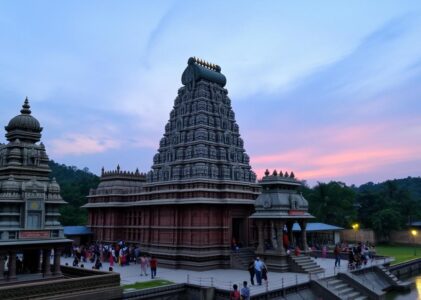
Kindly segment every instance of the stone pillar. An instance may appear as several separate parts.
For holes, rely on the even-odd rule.
[[[270,222],[270,239],[272,246],[274,250],[278,249],[277,229],[277,222],[272,220]]]
[[[263,226],[263,220],[256,220],[256,224],[258,228],[258,243],[257,252],[264,252],[264,243]]]
[[[50,249],[44,249],[43,252],[43,276],[50,276],[51,274],[50,257]]]
[[[42,273],[42,257],[43,259],[42,254],[42,250],[37,250],[38,252],[37,256],[38,260],[38,273]]]
[[[55,248],[54,251],[54,268],[53,275],[61,275],[60,261],[61,257],[61,249],[57,248]]]
[[[302,248],[303,251],[308,251],[307,239],[306,234],[306,226],[307,222],[305,221],[300,221],[301,232]]]
[[[277,226],[277,237],[278,251],[282,253],[280,254],[285,254],[285,251],[283,241],[283,235],[284,221],[280,221],[282,220],[276,222]]]
[[[287,233],[289,241],[290,246],[293,242],[293,235],[292,231],[293,225],[293,221],[288,221],[287,224]]]
[[[16,252],[14,251],[9,251],[9,259],[8,272],[9,274],[8,279],[11,280],[16,280]]]
[[[4,253],[0,253],[0,281],[4,280],[5,278],[4,279],[5,266]]]

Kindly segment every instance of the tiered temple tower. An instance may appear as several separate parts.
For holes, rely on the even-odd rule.
[[[259,189],[241,138],[225,85],[226,79],[219,66],[194,58],[189,58],[187,67],[182,76],[183,87],[180,88],[159,146],[158,153],[154,156],[152,169],[146,176],[146,184],[139,181],[137,193],[130,188],[119,190],[119,194],[109,195],[99,189],[90,193],[88,205],[90,227],[100,240],[109,241],[123,240],[134,243],[140,243],[143,250],[157,256],[160,260],[160,264],[177,268],[206,269],[220,267],[228,267],[230,262],[230,249],[233,242],[247,246],[256,243],[256,234],[253,230],[248,218],[254,210],[254,201],[259,194]],[[102,176],[100,186],[107,178]]]
[[[153,169],[148,175],[148,182],[166,182],[176,180],[212,179],[255,183],[256,177],[249,164],[249,158],[244,149],[244,143],[239,134],[239,127],[236,122],[227,90],[223,88],[226,82],[225,76],[220,73],[220,67],[190,57],[187,67],[182,76],[184,87],[180,88],[168,121],[158,152],[154,157]]]
[[[22,273],[43,273],[44,277],[51,274],[50,261],[50,251],[54,249],[54,263],[53,274],[60,275],[60,253],[62,248],[72,242],[63,238],[63,229],[58,219],[60,215],[59,210],[60,205],[65,204],[60,195],[60,187],[55,180],[49,178],[50,169],[48,165],[49,160],[44,146],[40,141],[42,128],[37,119],[32,116],[27,98],[22,107],[21,114],[11,119],[6,127],[8,144],[0,144],[0,284],[3,279],[5,264],[4,257],[8,255],[9,267],[7,279],[12,280],[16,278],[16,253],[23,253]]]

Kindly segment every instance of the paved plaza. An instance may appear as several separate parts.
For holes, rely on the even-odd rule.
[[[243,281],[247,280],[250,285],[249,274],[247,270],[227,269],[218,269],[206,271],[195,271],[180,269],[174,269],[160,268],[158,262],[157,279],[163,279],[178,283],[185,283],[187,282],[203,286],[214,286],[221,289],[230,290],[233,284],[241,286]],[[257,294],[269,290],[273,290],[294,285],[298,283],[304,283],[310,280],[309,274],[286,272],[271,272],[269,269],[268,278],[268,284],[260,286],[255,285],[250,287],[253,294]],[[150,276],[140,276],[140,265],[132,263],[128,266],[122,267],[114,263],[114,271],[120,273],[122,285],[151,280]],[[334,276],[337,272],[347,272],[348,260],[341,260],[341,268],[334,268],[334,259],[324,258],[313,259],[322,267],[326,272],[318,274],[318,278]],[[367,266],[382,264],[387,261],[383,259],[379,259],[367,264]],[[62,262],[72,265],[73,258],[64,258]],[[83,267],[91,269],[94,264],[86,262]],[[102,270],[108,270],[109,262],[104,262]]]

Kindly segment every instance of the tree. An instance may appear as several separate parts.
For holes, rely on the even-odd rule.
[[[85,225],[87,222],[87,210],[80,207],[87,203],[87,196],[91,188],[96,188],[99,183],[99,177],[94,174],[89,172],[89,169],[85,168],[81,170],[74,166],[67,166],[63,164],[59,164],[51,160],[49,164],[52,171],[49,177],[55,177],[61,188],[61,195],[68,204],[62,206],[60,209],[61,214],[60,219],[61,224],[65,226],[70,225]]]
[[[389,240],[389,235],[391,230],[395,230],[400,228],[400,222],[401,216],[399,212],[391,208],[387,208],[373,214],[372,219],[372,227],[378,236],[378,240]]]
[[[309,206],[310,213],[311,213],[316,217],[318,221],[326,223],[333,224],[340,226],[347,227],[356,219],[356,210],[354,205],[355,197],[355,191],[341,182],[332,181],[328,183],[318,183],[311,191],[308,196]]]

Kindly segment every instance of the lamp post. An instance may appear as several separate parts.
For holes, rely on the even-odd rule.
[[[352,227],[355,232],[355,244],[357,244],[357,232],[359,228],[359,224],[358,223],[354,223],[352,226]]]
[[[412,231],[411,229],[411,234],[413,238],[414,246],[414,256],[417,256],[417,247],[415,241],[416,237],[418,233],[417,230],[413,229]]]

